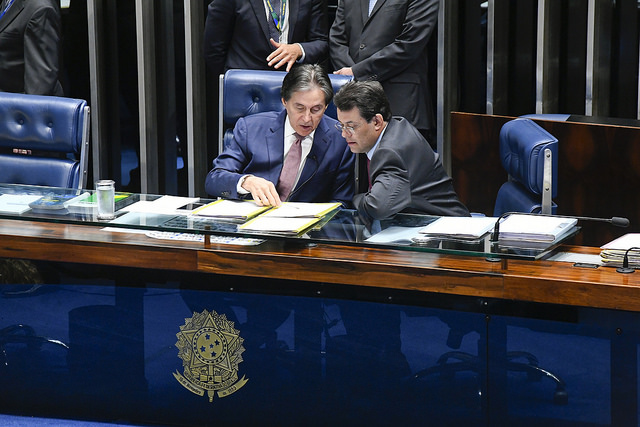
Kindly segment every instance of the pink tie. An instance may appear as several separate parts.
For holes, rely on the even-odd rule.
[[[301,160],[302,149],[301,144],[303,137],[295,133],[296,140],[291,146],[287,155],[276,187],[282,201],[285,201],[288,197],[292,190],[297,176]]]

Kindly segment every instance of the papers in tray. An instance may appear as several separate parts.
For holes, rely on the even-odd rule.
[[[220,199],[194,210],[191,215],[239,221],[245,221],[254,217],[272,208],[268,206],[258,206],[255,202],[251,201]]]
[[[629,250],[628,255],[628,259],[629,267],[636,268],[640,268],[640,249],[636,249],[628,250],[636,247],[640,248],[640,233],[628,233],[600,247],[603,249],[600,253],[602,264],[617,267],[622,266],[625,253]]]
[[[574,218],[552,216],[540,215],[525,215],[511,214],[499,224],[499,240],[539,243],[549,243],[554,242],[573,230],[578,220]]]
[[[336,210],[340,207],[340,203],[314,203],[292,202],[285,202],[280,207],[274,208],[240,226],[238,230],[272,234],[295,235],[301,234],[309,230],[320,223],[324,217]]]
[[[294,218],[270,216],[259,216],[240,226],[238,230],[272,234],[295,235],[304,233],[315,226],[322,218],[310,217],[302,217]]]
[[[492,229],[495,225],[497,218],[491,217],[441,217],[421,229],[419,232],[427,237],[440,238],[447,238],[469,240],[475,240],[480,238]]]

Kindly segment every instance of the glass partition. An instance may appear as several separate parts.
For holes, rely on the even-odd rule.
[[[539,259],[551,252],[554,248],[579,232],[579,227],[573,225],[568,232],[552,241],[537,242],[525,239],[507,241],[494,238],[494,224],[498,219],[485,218],[485,223],[490,225],[482,232],[474,236],[461,236],[456,233],[444,235],[430,235],[424,233],[424,228],[440,218],[436,216],[409,214],[398,214],[389,219],[369,221],[359,215],[357,211],[339,207],[319,211],[303,221],[301,226],[292,225],[299,217],[287,217],[279,222],[291,225],[291,229],[273,231],[269,228],[250,229],[246,226],[257,218],[214,217],[206,215],[199,209],[217,201],[212,199],[115,192],[115,218],[111,220],[99,220],[95,190],[81,191],[59,188],[2,184],[0,188],[0,218],[19,220],[52,222],[128,229],[145,230],[153,237],[182,240],[229,242],[230,237],[236,243],[256,245],[266,240],[282,240],[305,244],[328,243],[332,244],[383,247],[404,250],[477,256],[492,259],[512,258]]]

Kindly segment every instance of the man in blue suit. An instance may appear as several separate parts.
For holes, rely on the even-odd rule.
[[[213,168],[207,176],[205,186],[207,193],[213,196],[234,199],[251,198],[259,205],[278,206],[284,201],[321,202],[338,201],[349,207],[354,194],[354,181],[353,176],[355,156],[350,150],[336,125],[337,121],[323,114],[333,97],[332,85],[325,71],[319,65],[302,65],[293,68],[285,77],[281,89],[282,102],[285,108],[282,112],[268,112],[251,115],[240,119],[235,126],[233,141],[213,162]],[[281,173],[287,157],[299,140],[301,146],[300,161],[292,186],[286,195],[279,187]]]

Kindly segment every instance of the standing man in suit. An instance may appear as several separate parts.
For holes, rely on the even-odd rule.
[[[328,28],[324,0],[214,0],[209,4],[204,34],[204,55],[210,71],[217,75],[229,69],[257,69],[266,70],[281,69],[289,71],[296,62],[319,63],[328,55]]]
[[[439,0],[339,0],[335,20],[330,31],[330,58],[336,74],[353,75],[357,81],[375,80],[381,83],[389,100],[393,114],[405,118],[412,124],[429,140],[435,127],[433,110],[429,87],[427,45],[437,23],[438,8]],[[436,141],[429,141],[432,145]]]
[[[58,1],[50,0],[0,0],[0,91],[44,95],[63,96],[63,89],[59,81],[61,26],[61,19]]]
[[[279,206],[282,201],[324,202],[337,201],[349,206],[354,193],[354,183],[353,174],[355,157],[336,128],[337,121],[323,114],[333,97],[333,90],[329,77],[319,65],[304,64],[293,68],[284,78],[281,89],[282,102],[285,108],[282,112],[263,112],[239,119],[234,129],[232,143],[214,160],[213,168],[207,176],[205,186],[207,193],[213,196],[235,199],[251,197],[259,205]],[[282,170],[295,149],[297,153],[299,164],[290,188],[282,189]]]
[[[453,187],[452,180],[446,173],[439,158],[424,138],[410,122],[402,117],[392,116],[388,100],[380,83],[375,81],[358,82],[352,81],[343,86],[333,99],[338,111],[339,126],[352,152],[357,153],[365,153],[369,162],[369,179],[371,187],[366,193],[357,194],[352,202],[363,217],[371,220],[387,218],[399,212],[416,213],[445,216],[469,216],[468,210],[458,199]]]

